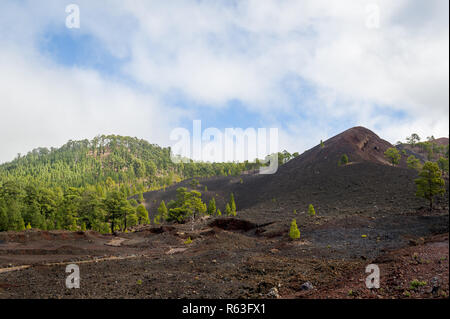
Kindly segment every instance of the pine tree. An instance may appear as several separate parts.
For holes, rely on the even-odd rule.
[[[20,231],[22,231],[26,229],[25,226],[25,224],[23,218],[20,217],[17,230]]]
[[[209,202],[208,207],[207,213],[212,216],[215,215],[216,211],[216,204],[214,196]]]
[[[138,225],[139,221],[137,214],[133,213],[132,213],[127,216],[127,225],[128,227],[132,227]],[[147,218],[148,220],[148,216],[147,214]]]
[[[8,226],[9,222],[8,219],[8,215],[6,211],[6,210],[2,204],[1,200],[0,202],[0,231],[6,231],[8,230]]]
[[[222,216],[222,214],[220,210],[221,209],[217,209],[217,211],[216,215],[218,216]]]
[[[422,170],[419,174],[419,178],[415,179],[415,183],[417,187],[416,196],[424,198],[429,201],[430,212],[433,208],[433,200],[436,195],[445,193],[445,182],[443,178],[442,179],[442,174],[437,163],[431,162],[426,162],[423,166]]]
[[[316,213],[314,208],[312,204],[310,204],[308,208],[308,212],[310,216],[314,216]]]
[[[300,232],[296,223],[296,221],[294,218],[291,223],[289,234],[290,238],[293,240],[300,238]]]
[[[236,216],[236,206],[235,202],[234,195],[235,194],[231,193],[230,198],[230,203],[231,215]]]
[[[232,214],[231,207],[230,209],[230,205],[228,202],[226,205],[225,212],[226,216],[231,216]]]
[[[164,200],[162,201],[161,201],[160,205],[157,210],[158,212],[159,213],[155,216],[154,221],[155,224],[159,224],[163,221],[165,221],[168,217],[168,210],[165,204]]]
[[[144,205],[142,204],[140,204],[136,209],[136,213],[138,220],[138,224],[141,224],[145,225],[150,223],[148,212]]]
[[[348,156],[345,154],[344,153],[341,157],[341,158],[338,163],[339,166],[344,165],[346,165],[349,161]]]

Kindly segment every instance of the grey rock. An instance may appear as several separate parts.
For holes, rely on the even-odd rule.
[[[314,289],[314,286],[309,281],[304,283],[300,286],[300,290],[304,291],[305,290],[309,290]]]

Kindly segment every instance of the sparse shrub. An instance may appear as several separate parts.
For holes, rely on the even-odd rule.
[[[314,208],[312,204],[310,204],[308,208],[308,214],[311,216],[315,216],[316,213]]]
[[[426,285],[428,283],[425,281],[420,281],[416,279],[414,279],[414,280],[410,282],[410,289],[414,289],[414,290],[418,288]]]
[[[345,154],[344,153],[341,157],[341,158],[338,163],[339,166],[346,165],[349,161],[349,159],[347,155]]]
[[[300,238],[300,232],[296,223],[296,221],[294,218],[291,223],[289,234],[290,238],[293,240]]]
[[[293,211],[293,215],[294,213],[296,216],[297,212],[295,208]]]
[[[188,245],[192,243],[192,240],[189,236],[184,242],[184,244]]]

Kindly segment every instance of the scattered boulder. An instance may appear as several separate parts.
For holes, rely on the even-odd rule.
[[[310,283],[309,281],[304,283],[300,286],[300,290],[302,291],[306,291],[309,290],[314,289],[314,287],[311,282]]]
[[[183,252],[187,250],[187,248],[171,248],[170,250],[166,252],[167,255],[171,255],[176,253],[180,253]]]
[[[438,277],[433,277],[430,281],[431,288],[431,292],[433,295],[437,294],[440,288],[441,282],[440,278]]]
[[[267,295],[269,298],[273,298],[277,299],[281,297],[279,294],[279,292],[277,288],[276,287],[272,287],[274,288],[271,288],[267,294]]]

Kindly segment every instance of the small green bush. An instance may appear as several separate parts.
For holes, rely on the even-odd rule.
[[[420,281],[416,279],[414,279],[414,280],[410,282],[410,288],[412,289],[416,289],[420,287],[424,286],[428,283],[425,281]]]
[[[296,221],[294,218],[291,223],[289,235],[292,240],[294,240],[300,238],[300,232],[296,223]]]
[[[314,208],[312,204],[310,204],[308,208],[308,212],[310,216],[315,216],[316,213]]]
[[[338,163],[339,166],[346,165],[349,161],[348,156],[345,154],[344,153],[341,157],[341,158]]]

